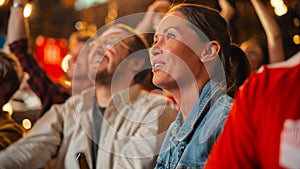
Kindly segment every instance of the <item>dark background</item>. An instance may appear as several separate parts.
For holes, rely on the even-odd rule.
[[[78,21],[82,20],[91,23],[95,23],[99,28],[105,24],[105,18],[107,14],[107,3],[95,6],[79,11],[75,10],[73,6],[75,0],[31,0],[34,7],[32,14],[29,18],[32,39],[39,35],[42,35],[57,38],[67,38],[75,29],[74,24]],[[265,36],[261,25],[249,0],[229,0],[236,9],[235,14],[231,22],[231,32],[235,43],[239,43],[246,40],[251,37],[254,36],[265,39]],[[292,40],[293,35],[300,34],[300,30],[299,23],[297,27],[294,22],[300,21],[300,0],[286,0],[284,1],[288,8],[288,13],[282,16],[277,16],[273,13],[273,9],[270,5],[268,0],[264,0],[268,8],[274,15],[282,31],[286,57],[289,57],[296,52],[300,50],[300,45],[295,45]],[[121,17],[130,14],[140,12],[146,12],[147,6],[153,2],[153,0],[116,0],[119,6],[118,17]],[[11,1],[5,6],[0,9],[0,34],[5,35],[7,31],[7,22],[8,20]],[[219,9],[217,0],[185,0],[185,2],[199,3],[210,6],[214,8]],[[184,2],[178,0],[174,2]]]

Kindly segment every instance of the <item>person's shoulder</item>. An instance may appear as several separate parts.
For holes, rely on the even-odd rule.
[[[293,79],[295,75],[290,72],[294,72],[296,73],[300,71],[300,51],[294,55],[289,59],[285,61],[267,65],[260,67],[257,71],[253,72],[245,82],[240,88],[240,90],[246,91],[250,94],[257,93],[262,94],[260,93],[265,93],[268,91],[278,88],[278,86],[282,85],[286,85],[286,82],[283,81],[283,79],[289,80]]]
[[[15,134],[19,133],[20,137],[21,137],[24,132],[25,132],[23,127],[18,123],[10,116],[8,112],[4,112],[0,111],[0,130],[3,131],[11,132],[11,134],[15,133]]]
[[[300,65],[300,51],[297,52],[297,53],[292,56],[292,57],[285,61],[275,63],[271,64],[268,65],[267,68],[270,69],[287,68],[290,68],[295,67]]]
[[[93,99],[95,95],[94,90],[94,88],[90,88],[83,91],[79,94],[76,94],[69,97],[64,103],[59,104],[55,104],[52,106],[52,110],[53,108],[55,109],[66,110],[60,112],[71,112],[75,109],[81,109],[85,108],[86,109],[92,106],[93,102]]]
[[[262,79],[266,79],[269,81],[266,81],[260,80],[256,82],[269,82],[267,83],[274,81],[281,81],[283,76],[289,76],[291,71],[299,71],[294,69],[299,69],[300,65],[300,51],[299,51],[289,59],[284,61],[266,65],[260,68],[256,73],[256,75],[254,75],[254,78]]]

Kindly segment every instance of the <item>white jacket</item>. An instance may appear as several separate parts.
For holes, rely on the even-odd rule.
[[[97,169],[113,169],[126,168],[124,169],[154,168],[160,147],[170,123],[173,122],[176,116],[176,112],[172,103],[168,101],[162,96],[155,94],[151,94],[141,90],[139,85],[135,85],[129,89],[114,95],[105,111],[101,131],[100,141],[97,160]],[[26,168],[31,169],[44,167],[48,163],[51,158],[56,157],[56,168],[63,169],[76,169],[80,167],[75,159],[76,154],[80,152],[85,154],[90,169],[92,169],[92,151],[91,146],[92,114],[94,94],[94,88],[85,91],[80,95],[75,95],[70,98],[63,104],[59,105],[55,105],[41,118],[36,123],[27,135],[8,148],[4,151],[0,152],[0,169],[9,169]]]

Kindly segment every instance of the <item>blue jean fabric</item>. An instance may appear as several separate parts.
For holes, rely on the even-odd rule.
[[[225,93],[219,86],[209,81],[204,87],[197,102],[196,103],[185,122],[182,125],[182,114],[180,111],[177,117],[170,127],[162,145],[159,156],[158,156],[156,168],[159,169],[199,169],[203,168],[213,146],[223,127],[232,103],[233,99],[227,95]],[[201,114],[205,113],[205,109],[207,110],[206,114],[201,121]]]

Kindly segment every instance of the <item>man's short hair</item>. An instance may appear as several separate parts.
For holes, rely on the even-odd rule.
[[[82,30],[74,32],[69,36],[68,46],[69,50],[73,49],[75,47],[77,43],[83,42],[84,43],[89,41],[92,36],[93,36],[94,32]]]
[[[149,45],[147,41],[144,36],[145,35],[140,34],[134,29],[127,25],[123,24],[116,24],[111,27],[121,29],[129,33],[130,35],[128,38],[129,40],[125,42],[129,47],[130,49],[128,55],[128,56],[133,57],[140,57],[144,58],[145,62],[144,66],[137,72],[134,78],[134,83],[145,83],[145,86],[151,86],[150,90],[154,88],[151,88],[154,86],[152,82],[152,78],[151,77],[149,82],[149,79],[147,82],[147,77],[151,76],[152,75],[150,59],[148,48],[149,48]],[[131,39],[133,38],[134,40]]]

